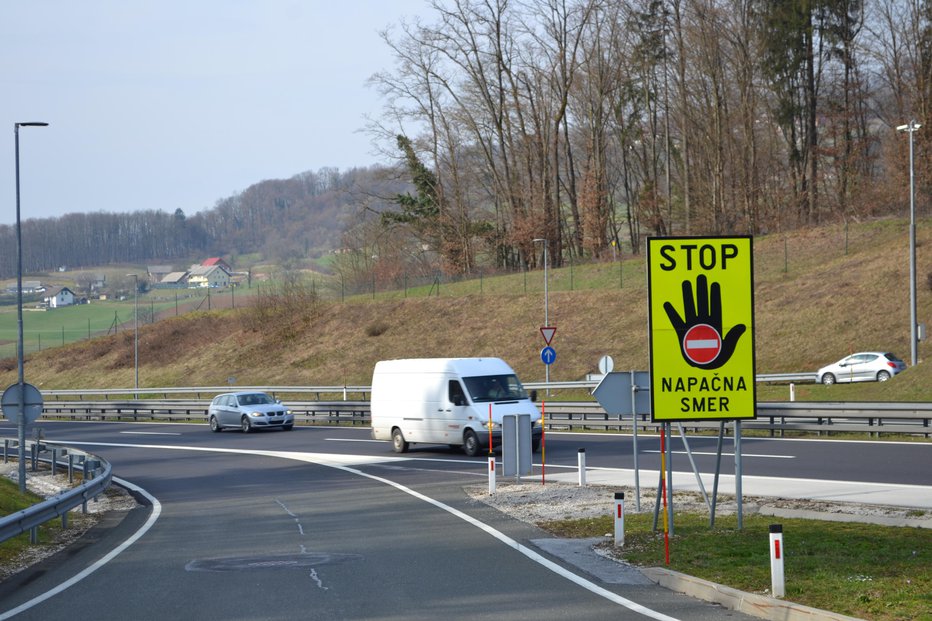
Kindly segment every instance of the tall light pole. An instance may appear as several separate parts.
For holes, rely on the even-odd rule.
[[[916,259],[916,238],[915,205],[914,156],[914,146],[913,133],[922,126],[912,119],[908,124],[896,127],[897,131],[909,133],[910,188],[910,227],[909,231],[910,257],[910,339],[911,365],[916,366],[918,357],[917,352],[918,341],[917,336],[917,319],[916,314],[917,304]]]
[[[544,327],[550,327],[549,318],[548,287],[548,244],[546,239],[540,238],[532,239],[533,243],[542,243],[543,247],[544,277],[544,308],[545,314]],[[549,364],[545,364],[545,381],[548,385],[550,381],[550,376],[549,372],[550,366]]]
[[[134,286],[134,388],[138,391],[139,385],[138,360],[138,275],[134,273],[126,275],[133,278]],[[138,393],[137,393],[134,398],[138,399]]]
[[[19,488],[22,493],[26,490],[25,445],[26,427],[24,365],[23,308],[22,269],[22,246],[20,206],[20,175],[19,152],[19,127],[44,127],[49,125],[45,122],[19,122],[14,124],[15,144],[15,174],[16,208],[17,271],[17,315],[18,337],[17,351],[18,373],[18,412],[19,416],[18,429]]]

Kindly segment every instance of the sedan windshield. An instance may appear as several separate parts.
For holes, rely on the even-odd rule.
[[[463,378],[473,402],[484,402],[525,399],[529,396],[516,376],[512,375],[496,375],[467,377]]]
[[[261,393],[255,393],[251,394],[238,395],[237,399],[239,406],[254,405],[263,405],[272,404],[273,400],[268,395]]]

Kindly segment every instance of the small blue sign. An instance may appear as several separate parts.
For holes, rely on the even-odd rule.
[[[555,349],[550,346],[542,348],[540,356],[542,361],[545,365],[551,365],[555,361],[556,355]]]

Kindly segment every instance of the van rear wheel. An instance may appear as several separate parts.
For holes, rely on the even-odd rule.
[[[463,444],[463,449],[466,455],[471,457],[478,456],[480,449],[480,445],[478,437],[474,431],[469,429],[464,433]]]
[[[393,450],[398,453],[404,453],[408,451],[409,443],[405,439],[400,429],[396,428],[392,430],[392,438]]]

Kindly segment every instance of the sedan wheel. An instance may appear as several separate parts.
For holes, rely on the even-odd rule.
[[[209,422],[210,427],[211,431],[216,432],[220,432],[222,429],[216,417],[211,415]]]
[[[885,371],[880,371],[877,375],[877,381],[880,382],[884,382],[890,379],[890,377],[891,377],[889,373]]]
[[[831,385],[836,383],[836,379],[834,375],[830,373],[826,373],[822,378],[822,385]]]
[[[251,430],[251,426],[247,417],[244,416],[241,421],[241,428],[243,433],[249,433]]]

